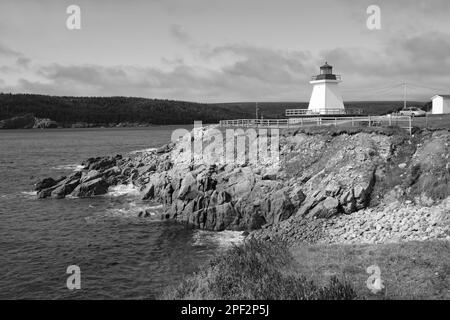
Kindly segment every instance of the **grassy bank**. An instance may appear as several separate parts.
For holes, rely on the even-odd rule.
[[[337,245],[329,246],[321,245],[299,246],[289,248],[281,242],[265,242],[252,240],[241,246],[234,247],[224,254],[217,257],[199,271],[183,280],[178,286],[169,289],[163,294],[162,299],[251,299],[273,300],[277,299],[310,300],[322,299],[329,300],[356,299],[450,299],[450,242],[427,242],[372,245]],[[369,290],[366,283],[369,276],[367,268],[373,265],[379,266],[385,290],[375,295]]]
[[[412,242],[408,243],[368,245],[301,246],[290,249],[296,261],[297,271],[309,277],[320,285],[327,282],[330,277],[344,277],[351,282],[359,298],[366,299],[450,299],[450,242]],[[385,290],[378,295],[374,295],[367,289],[366,282],[369,276],[366,269],[372,265],[377,265],[381,271],[381,277],[384,282]]]
[[[215,258],[199,272],[187,278],[178,286],[170,289],[163,295],[162,299],[233,299],[244,300],[248,299],[277,300],[334,300],[353,299],[357,297],[351,285],[332,276],[325,284],[318,285],[298,272],[298,267],[296,261],[286,245],[281,242],[266,242],[251,240],[240,246],[234,247],[222,255]]]

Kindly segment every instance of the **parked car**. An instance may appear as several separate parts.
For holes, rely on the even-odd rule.
[[[426,112],[416,107],[407,107],[398,112],[400,116],[406,116],[419,117],[426,116]]]

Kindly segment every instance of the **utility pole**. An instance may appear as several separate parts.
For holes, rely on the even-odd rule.
[[[407,86],[406,82],[403,83],[404,91],[404,109],[406,109],[407,105]]]
[[[255,105],[256,119],[257,121],[258,119],[258,102],[256,102]]]

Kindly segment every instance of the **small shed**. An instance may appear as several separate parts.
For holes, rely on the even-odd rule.
[[[431,98],[432,102],[432,114],[450,114],[450,95],[435,95],[435,96]]]

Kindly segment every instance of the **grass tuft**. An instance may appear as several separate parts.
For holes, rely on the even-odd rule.
[[[285,243],[280,241],[269,242],[250,240],[239,246],[235,246],[224,254],[213,259],[206,268],[187,278],[177,287],[169,289],[161,298],[166,299],[200,299],[265,300],[347,300],[356,298],[356,293],[348,282],[341,282],[337,277],[332,277],[326,286],[320,286],[296,271],[296,262]]]

